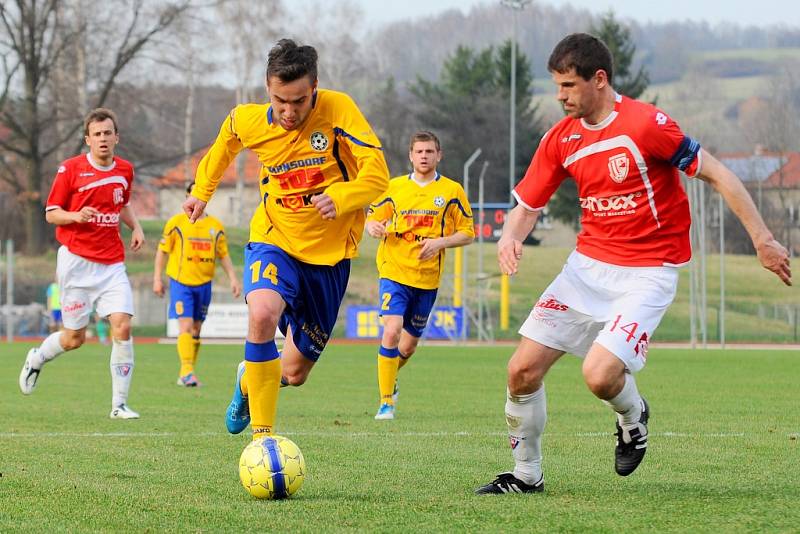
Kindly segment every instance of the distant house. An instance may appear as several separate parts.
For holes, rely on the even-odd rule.
[[[259,187],[258,180],[261,164],[254,152],[245,149],[225,171],[218,188],[208,207],[208,212],[218,218],[227,226],[246,226],[259,202]],[[184,200],[187,183],[193,181],[198,164],[210,147],[207,147],[193,154],[189,159],[188,173],[184,161],[167,170],[161,177],[151,181],[152,186],[157,193],[156,219],[167,219],[180,211]],[[237,191],[238,176],[242,165],[238,160],[243,160],[241,191]]]
[[[769,222],[777,238],[787,240],[786,245],[793,249],[795,254],[800,253],[800,152],[774,153],[757,148],[754,153],[730,153],[718,154],[717,157],[741,179],[750,192],[756,204],[764,214],[768,210],[778,211]],[[776,231],[782,229],[787,232],[784,236],[779,235]]]

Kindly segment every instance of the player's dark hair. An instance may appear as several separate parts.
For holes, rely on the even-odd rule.
[[[433,133],[429,131],[424,130],[420,130],[411,135],[409,147],[409,152],[413,151],[413,147],[416,142],[423,142],[434,141],[437,151],[441,151],[440,141],[437,136]]]
[[[96,108],[88,113],[84,120],[84,135],[89,136],[89,124],[97,122],[102,122],[110,118],[114,126],[114,134],[119,132],[117,119],[115,113],[109,109],[105,108]]]
[[[312,83],[317,81],[317,52],[314,47],[307,45],[300,46],[294,41],[290,39],[280,39],[269,52],[266,73],[267,80],[275,76],[285,83],[291,82],[306,76],[310,79]]]
[[[555,47],[548,60],[548,71],[564,74],[574,68],[576,73],[586,81],[590,80],[598,70],[605,70],[610,86],[613,78],[613,59],[610,50],[602,40],[592,35],[585,33],[573,33],[562,39]]]

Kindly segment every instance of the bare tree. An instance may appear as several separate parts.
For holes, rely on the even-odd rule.
[[[244,103],[263,98],[263,90],[266,55],[269,48],[280,36],[283,7],[281,0],[266,0],[255,2],[248,0],[222,0],[217,9],[218,15],[227,31],[232,56],[229,62],[233,71],[236,84],[236,103]],[[237,158],[236,167],[237,178],[236,189],[237,206],[232,206],[235,217],[234,225],[242,227],[244,207],[244,178],[246,154],[242,154]]]
[[[374,89],[373,84],[385,82],[385,77],[379,80],[369,79],[373,69],[367,67],[368,59],[364,52],[364,46],[359,42],[362,36],[361,27],[364,17],[363,10],[351,0],[343,0],[336,2],[314,2],[308,12],[300,38],[317,49],[320,57],[319,64],[320,83],[326,87],[347,92],[357,100],[366,100],[366,96]]]
[[[0,122],[10,133],[0,140],[0,148],[16,156],[19,165],[1,165],[0,179],[9,184],[22,204],[26,239],[24,249],[29,253],[38,253],[46,247],[43,195],[46,177],[53,175],[46,168],[48,160],[67,143],[75,141],[71,153],[79,153],[84,143],[76,137],[81,125],[75,117],[86,110],[74,108],[71,127],[55,128],[60,118],[50,116],[57,91],[63,88],[64,73],[61,69],[61,79],[56,75],[58,62],[72,50],[79,62],[85,52],[85,65],[92,64],[91,84],[86,89],[86,100],[90,107],[102,106],[108,98],[120,74],[142,51],[155,36],[168,29],[189,6],[189,0],[150,3],[140,0],[93,7],[92,18],[85,17],[84,4],[79,0],[66,4],[58,0],[17,0],[0,3]],[[103,39],[103,47],[82,47],[79,42],[83,39]],[[95,28],[97,22],[103,22],[103,26]],[[99,16],[105,11],[109,17]]]

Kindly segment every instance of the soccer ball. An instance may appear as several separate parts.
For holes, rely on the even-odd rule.
[[[304,458],[298,446],[289,439],[278,436],[265,436],[249,443],[242,452],[239,463],[239,474],[242,485],[254,497],[261,499],[282,499],[292,495],[299,490],[303,483],[306,469]]]

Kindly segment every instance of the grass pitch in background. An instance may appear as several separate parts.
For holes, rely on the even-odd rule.
[[[348,531],[396,532],[419,531],[571,531],[616,532],[630,528],[640,531],[791,532],[800,524],[800,451],[798,447],[797,354],[787,351],[690,351],[653,349],[639,383],[652,408],[650,450],[635,474],[623,479],[613,473],[613,415],[582,385],[578,359],[567,356],[554,367],[547,382],[549,419],[544,441],[546,492],[538,495],[474,496],[472,490],[512,466],[503,417],[505,365],[512,348],[423,347],[401,374],[399,410],[396,421],[373,421],[377,398],[374,346],[331,345],[303,388],[282,390],[277,430],[302,447],[309,471],[304,487],[291,499],[278,502],[254,501],[239,484],[236,461],[249,436],[228,436],[222,423],[241,349],[236,346],[203,346],[198,371],[205,387],[185,390],[174,385],[178,363],[172,346],[139,345],[130,405],[143,415],[138,421],[110,421],[110,384],[107,347],[89,345],[47,364],[34,395],[23,398],[15,382],[28,345],[2,345],[0,349],[0,532],[61,531],[216,531],[275,530],[291,532]]]

